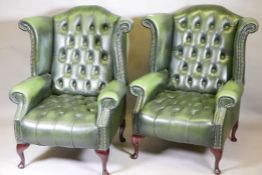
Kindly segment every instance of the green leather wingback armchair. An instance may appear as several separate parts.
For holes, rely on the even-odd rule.
[[[17,143],[17,151],[21,159],[19,168],[24,168],[24,150],[31,144],[73,148],[86,148],[95,149],[97,154],[103,161],[103,174],[107,175],[106,165],[109,153],[109,146],[119,126],[122,126],[120,130],[120,137],[122,142],[126,140],[123,138],[124,124],[125,99],[127,79],[126,81],[127,33],[131,30],[132,20],[122,18],[98,6],[80,6],[51,17],[35,17],[22,19],[19,24],[19,28],[30,33],[32,50],[31,55],[31,77],[12,88],[10,92],[10,99],[19,106],[15,115],[15,132]]]
[[[152,36],[152,46],[150,56],[150,64],[151,72],[136,80],[131,83],[130,88],[132,95],[137,96],[137,100],[134,111],[133,134],[132,141],[134,148],[134,153],[131,157],[135,159],[138,155],[139,142],[144,136],[155,137],[171,141],[205,146],[210,148],[215,156],[215,165],[214,174],[220,174],[219,164],[222,154],[224,142],[232,129],[232,135],[231,140],[236,141],[235,134],[238,124],[241,96],[243,91],[245,68],[245,45],[248,34],[255,32],[258,28],[258,24],[254,19],[242,17],[229,11],[221,6],[211,5],[198,5],[185,8],[173,14],[156,14],[147,16],[143,20],[143,25],[151,30]]]

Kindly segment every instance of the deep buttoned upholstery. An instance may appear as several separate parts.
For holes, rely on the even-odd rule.
[[[216,156],[216,162],[215,173],[219,174],[218,162],[221,158],[224,143],[233,127],[232,138],[236,140],[234,135],[238,124],[241,97],[243,92],[245,68],[245,42],[249,33],[255,32],[258,28],[258,24],[254,19],[248,18],[244,18],[231,12],[223,7],[215,5],[195,5],[180,10],[172,14],[165,14],[165,13],[149,15],[143,19],[144,26],[151,29],[152,37],[152,43],[150,57],[150,70],[151,72],[139,78],[131,83],[130,90],[133,95],[137,96],[137,100],[134,111],[133,143],[135,151],[131,158],[137,158],[138,152],[138,142],[142,136],[148,136],[155,137],[171,141],[205,146],[211,148]]]
[[[32,144],[73,148],[89,148],[97,150],[99,155],[103,157],[109,154],[109,148],[116,131],[124,120],[125,108],[126,81],[127,34],[131,29],[132,21],[114,14],[101,7],[95,6],[80,6],[61,13],[52,17],[37,17],[25,18],[18,23],[21,29],[29,32],[31,39],[31,45],[32,49],[31,56],[31,77],[15,86],[10,90],[10,99],[19,105],[17,111],[15,118],[15,130],[16,140],[18,144],[17,149],[21,159],[20,167],[24,168],[24,160],[23,155],[19,149],[27,147],[22,145]],[[103,158],[103,173],[108,173],[105,166],[107,159]],[[123,134],[123,126],[121,132]]]
[[[112,42],[116,29],[115,23],[117,23],[118,17],[107,12],[91,9],[87,11],[78,10],[77,11],[73,10],[58,15],[54,17],[54,58],[52,67],[53,83],[54,92],[63,93],[65,92],[73,94],[97,95],[102,88],[114,77],[113,72],[113,58],[115,57],[113,47],[114,43]]]

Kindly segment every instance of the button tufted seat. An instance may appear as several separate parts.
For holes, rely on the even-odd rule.
[[[213,138],[213,119],[215,108],[215,96],[207,94],[202,94],[195,92],[174,91],[170,91],[166,90],[157,95],[153,100],[146,104],[139,114],[138,119],[138,127],[137,129],[140,134],[150,136],[162,138],[172,141],[178,141],[186,143],[191,143],[193,142],[202,145],[211,145]]]
[[[143,25],[151,30],[152,36],[152,44],[150,56],[150,70],[151,72],[139,78],[131,83],[130,88],[131,93],[137,97],[137,101],[134,109],[134,125],[132,141],[134,148],[134,153],[131,158],[137,158],[138,154],[139,142],[142,137],[147,136],[156,137],[171,141],[204,146],[209,147],[216,157],[215,174],[221,174],[218,165],[221,158],[224,144],[230,133],[232,141],[236,141],[235,133],[238,126],[241,96],[243,91],[245,67],[245,43],[248,34],[256,31],[258,27],[257,23],[254,19],[242,17],[220,6],[214,5],[197,5],[187,7],[170,14],[164,13],[149,15],[143,19]]]
[[[53,95],[47,98],[41,102],[38,106],[33,109],[22,119],[21,124],[21,132],[24,133],[24,142],[42,145],[59,146],[66,147],[89,148],[93,148],[96,144],[97,140],[98,128],[96,125],[97,111],[97,101],[96,97],[86,97],[78,95],[72,95],[65,94],[61,95]],[[53,137],[50,139],[50,135]]]

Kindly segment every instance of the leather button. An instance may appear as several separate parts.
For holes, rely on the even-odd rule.
[[[67,22],[64,22],[61,27],[62,31],[67,31],[68,27],[68,26]]]
[[[223,27],[225,31],[229,30],[230,26],[230,23],[225,23]]]
[[[95,46],[100,47],[101,45],[101,37],[98,35],[96,35],[95,38]]]
[[[106,86],[105,82],[101,82],[99,88],[100,90],[104,89],[105,85]]]
[[[213,73],[213,74],[217,72],[217,68],[214,64],[211,69],[211,73]]]
[[[187,79],[189,85],[192,85],[193,84],[193,80],[192,77],[188,77],[188,81]]]
[[[85,75],[86,73],[86,69],[84,65],[81,65],[80,68],[80,73],[81,75]]]
[[[186,42],[190,43],[192,41],[192,37],[191,34],[188,34],[186,38]]]
[[[200,39],[200,43],[202,44],[206,43],[206,36],[204,35],[202,35]]]
[[[71,74],[72,72],[71,64],[70,66],[69,63],[66,67],[66,72],[67,74]]]
[[[75,89],[77,88],[77,81],[76,80],[72,80],[71,82],[71,86]]]
[[[86,84],[86,88],[88,89],[92,88],[91,87],[90,81],[87,81]]]
[[[201,25],[200,20],[195,23],[195,28],[198,29],[199,29]]]
[[[90,61],[88,62],[93,61],[94,57],[94,55],[92,51],[90,50],[88,53],[88,61]]]
[[[78,50],[77,49],[74,53],[74,57],[73,58],[74,62],[79,62],[80,60],[80,51]]]
[[[184,71],[187,71],[188,69],[188,65],[185,61],[182,67],[183,72]]]
[[[90,26],[89,25],[89,30],[92,31],[96,30],[95,29],[95,26],[92,22]]]
[[[93,75],[98,75],[99,73],[99,66],[93,66],[92,71]]]
[[[216,36],[214,40],[214,44],[216,45],[220,44],[220,37],[218,36]]]
[[[74,38],[71,34],[68,39],[68,47],[70,48],[74,47],[75,41],[74,42]]]
[[[58,79],[57,80],[57,84],[61,89],[63,86],[63,80],[64,79],[60,78]]]
[[[191,56],[194,57],[198,56],[197,55],[197,49],[195,47],[192,51],[192,52]]]
[[[212,30],[215,28],[215,23],[213,22],[209,24],[209,29]]]
[[[184,20],[180,23],[182,27],[182,28],[186,28],[187,26],[187,22],[188,21]]]
[[[108,55],[106,51],[103,51],[101,54],[101,58],[103,61],[107,61],[108,59]]]
[[[224,58],[226,57],[224,52],[221,52],[220,55],[220,59],[222,60],[226,59]]]
[[[177,84],[178,82],[179,84],[180,78],[180,77],[177,73],[176,75],[175,73],[174,78]]]
[[[76,26],[76,31],[81,31],[81,23],[79,21]]]
[[[62,49],[60,49],[59,59],[61,62],[65,62],[66,58],[66,51],[63,47]]]
[[[83,36],[82,41],[82,47],[86,48],[88,45],[88,38],[85,36]]]
[[[206,87],[207,85],[207,79],[205,78],[201,80],[203,81],[201,83],[203,87]]]
[[[211,58],[211,50],[209,49],[207,49],[206,54],[206,58]]]
[[[108,23],[104,23],[102,26],[103,31],[108,31],[109,28],[109,24]]]
[[[199,63],[197,66],[196,70],[197,72],[201,72],[202,70],[202,65]]]
[[[222,80],[218,80],[217,84],[217,88],[221,87],[223,85],[223,81]]]

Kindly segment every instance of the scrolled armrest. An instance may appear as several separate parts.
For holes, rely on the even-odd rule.
[[[145,75],[138,79],[134,81],[130,84],[130,91],[134,96],[138,97],[135,108],[135,113],[139,111],[144,105],[145,103],[151,99],[154,95],[155,94],[167,84],[167,79],[168,77],[166,72],[154,72]]]
[[[220,88],[216,96],[216,100],[218,105],[225,108],[229,108],[233,107],[239,102],[243,92],[243,84],[238,83],[234,82],[236,81],[230,80],[225,85]]]
[[[51,77],[48,73],[44,75],[31,77],[14,86],[10,91],[9,93],[9,97],[11,101],[17,104],[22,104],[23,107],[21,115],[23,115],[28,112],[31,108],[37,104],[43,99],[51,94]]]
[[[122,99],[126,93],[126,91],[127,89],[125,84],[119,81],[115,80],[113,81],[111,81],[100,93],[98,97],[98,104],[103,108],[113,109],[117,107]]]

